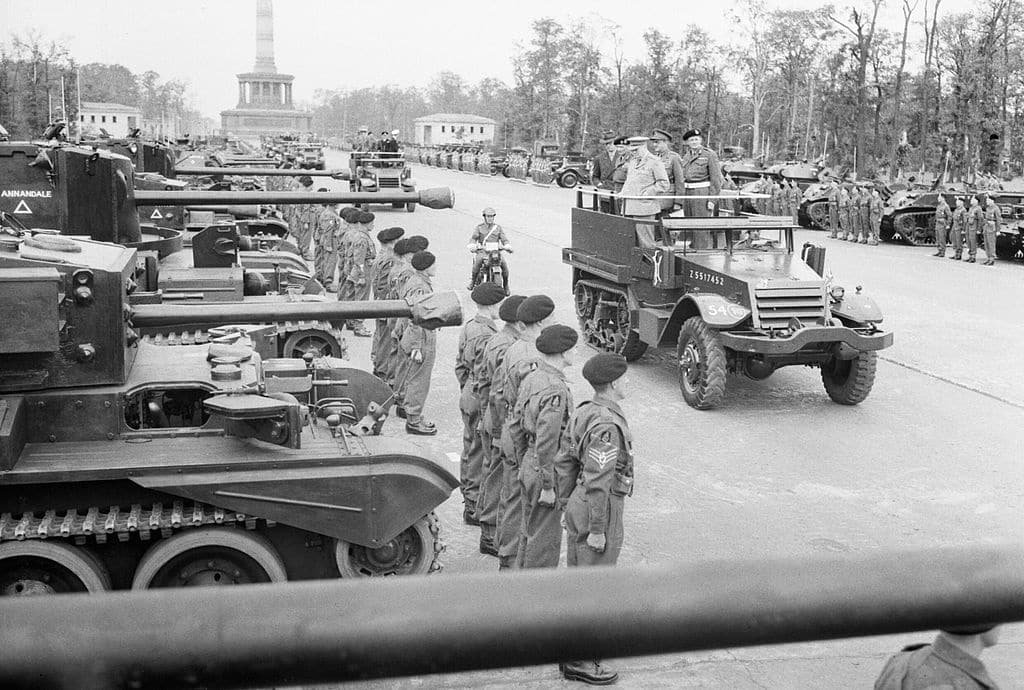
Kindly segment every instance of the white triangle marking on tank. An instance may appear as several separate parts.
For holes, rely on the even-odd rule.
[[[158,220],[163,219],[163,217],[161,213],[158,209],[154,209],[153,213],[151,214],[150,219],[154,219]]]
[[[33,213],[23,198],[16,207],[13,213],[16,214],[31,214]]]

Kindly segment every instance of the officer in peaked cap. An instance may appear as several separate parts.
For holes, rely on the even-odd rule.
[[[670,184],[669,194],[679,197],[684,195],[684,176],[681,157],[671,149],[672,135],[664,129],[653,129],[650,137],[649,150],[661,160],[665,168]],[[661,205],[663,213],[668,212],[681,205],[681,199],[663,199]]]

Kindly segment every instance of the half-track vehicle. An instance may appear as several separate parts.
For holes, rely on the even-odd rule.
[[[874,301],[859,290],[850,293],[824,279],[823,248],[808,246],[802,256],[794,252],[792,218],[767,216],[675,217],[644,221],[600,210],[599,192],[587,192],[590,203],[584,203],[584,191],[579,189],[572,213],[572,246],[563,249],[563,261],[572,267],[572,288],[583,339],[597,349],[618,352],[631,361],[640,358],[649,347],[675,347],[680,388],[687,403],[700,410],[716,407],[723,399],[728,373],[741,374],[756,380],[766,379],[778,368],[791,365],[818,366],[827,394],[837,403],[853,405],[866,399],[874,383],[877,351],[892,345],[893,335],[881,329],[882,313]]]
[[[433,510],[459,485],[448,469],[401,440],[377,435],[391,403],[391,391],[383,381],[340,360],[328,358],[277,359],[257,328],[224,330],[216,343],[163,349],[138,337],[137,328],[188,318],[211,325],[265,320],[268,306],[132,305],[136,250],[117,245],[61,236],[0,237],[0,317],[5,325],[0,331],[0,594],[17,595],[268,582],[296,579],[425,573],[435,568],[441,546]],[[448,292],[410,303],[403,300],[290,305],[285,318],[346,318],[405,317],[429,329],[461,322],[457,296]]]
[[[387,195],[396,192],[415,194],[415,181],[412,177],[412,170],[399,153],[366,153],[352,152],[350,159],[350,188],[351,192],[370,193],[380,193],[382,197],[377,203],[388,203]],[[414,212],[417,205],[415,201],[405,203],[394,201],[390,205],[398,210],[404,206],[409,213]],[[368,199],[364,204],[372,203]]]
[[[324,170],[326,166],[322,145],[312,145],[307,143],[300,146],[295,151],[295,161],[299,168],[317,170]]]

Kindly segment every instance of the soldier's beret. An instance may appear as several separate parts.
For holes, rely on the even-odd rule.
[[[576,344],[578,340],[578,334],[573,328],[559,324],[555,324],[544,328],[535,341],[536,347],[539,352],[546,354],[559,354],[567,351],[573,348]]]
[[[702,136],[702,130],[695,128],[685,132],[682,137],[684,141],[689,139],[693,137],[697,137]]]
[[[313,183],[312,177],[308,175],[303,175],[299,177],[299,182],[305,186],[311,186]]]
[[[507,322],[512,322],[517,320],[517,311],[519,307],[526,298],[526,296],[520,295],[513,295],[508,297],[504,300],[499,308],[499,318]]]
[[[423,270],[429,267],[435,263],[436,257],[430,251],[417,251],[412,258],[411,263],[414,268],[418,270]]]
[[[582,371],[583,377],[593,385],[602,385],[614,381],[623,375],[627,369],[626,359],[621,355],[613,353],[600,353],[590,358],[584,365]]]
[[[471,299],[477,304],[486,306],[496,304],[502,301],[505,297],[505,293],[504,289],[495,283],[489,282],[483,282],[473,289],[471,295]]]
[[[427,249],[429,245],[429,240],[425,237],[421,235],[415,235],[407,238],[410,247],[412,247],[414,252],[419,251],[423,251]]]
[[[526,324],[531,324],[539,322],[553,313],[554,308],[554,304],[551,298],[545,295],[535,295],[526,298],[517,310],[516,319]]]
[[[349,206],[343,208],[339,214],[345,221],[350,223],[357,222],[353,213],[357,214],[361,212],[354,207]]]
[[[628,139],[628,137],[624,136],[619,136],[614,139],[613,143],[616,145],[623,145],[627,143]]]
[[[381,242],[391,242],[396,240],[403,236],[404,232],[403,228],[395,226],[383,229],[377,233],[377,239]]]
[[[398,256],[403,256],[414,252],[415,250],[409,246],[409,238],[401,238],[395,242],[393,249],[394,253]]]
[[[375,220],[375,216],[372,212],[360,211],[357,222],[362,224],[366,224],[371,223]]]
[[[942,629],[942,632],[958,635],[972,635],[981,634],[990,630],[997,626],[994,624],[981,624],[973,626],[966,626]]]
[[[608,130],[604,130],[599,137],[600,143],[605,144],[614,143],[617,137],[614,131]]]
[[[672,141],[673,139],[672,135],[668,132],[664,130],[660,129],[653,129],[650,138],[654,140],[663,140]]]

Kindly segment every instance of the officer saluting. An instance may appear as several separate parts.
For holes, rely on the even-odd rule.
[[[683,173],[683,193],[688,196],[719,196],[722,186],[721,166],[714,151],[703,145],[702,130],[692,129],[682,135],[687,148],[680,156]],[[711,215],[711,210],[714,206],[713,200],[703,199],[688,199],[684,205],[686,217],[707,217]]]
[[[578,406],[568,423],[569,448],[560,461],[557,470],[559,481],[574,486],[566,507],[567,566],[615,566],[623,541],[623,518],[624,498],[632,494],[633,478],[632,435],[619,404],[625,397],[627,361],[619,354],[602,353],[591,357],[583,367],[583,376],[594,389],[594,398]],[[566,679],[601,685],[613,683],[619,674],[602,666],[598,660],[562,663],[560,669]],[[560,496],[566,490],[559,486]]]

